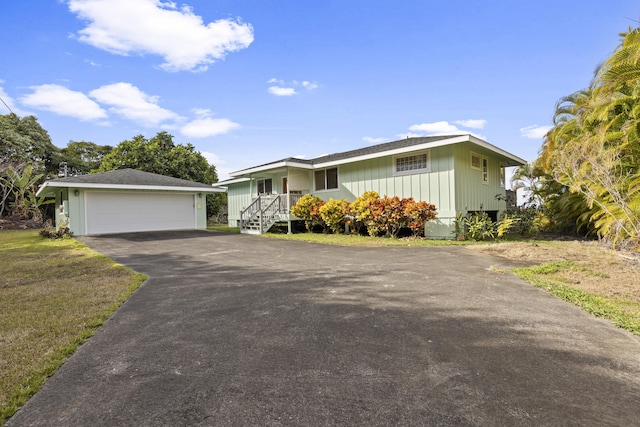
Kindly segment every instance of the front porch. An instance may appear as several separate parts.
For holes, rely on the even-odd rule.
[[[290,214],[291,209],[304,194],[261,194],[252,200],[251,204],[240,212],[239,228],[241,233],[248,234],[262,234],[269,231],[275,224],[287,224],[288,233],[292,233],[291,222],[298,219]]]

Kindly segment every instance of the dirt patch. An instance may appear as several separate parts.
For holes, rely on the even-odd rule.
[[[635,252],[625,252],[617,251],[604,247],[597,242],[572,240],[568,241],[551,240],[545,241],[493,243],[482,245],[470,245],[468,248],[511,260],[534,265],[560,261],[571,261],[571,267],[564,269],[555,276],[572,287],[605,297],[624,300],[628,300],[640,303],[640,254]]]

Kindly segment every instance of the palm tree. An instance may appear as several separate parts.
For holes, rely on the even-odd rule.
[[[597,71],[594,80],[589,88],[563,98],[557,103],[554,118],[554,127],[546,136],[538,162],[542,170],[571,193],[579,195],[585,203],[582,214],[577,216],[578,226],[587,222],[596,229],[599,236],[615,244],[622,242],[640,244],[640,171],[639,163],[640,147],[640,29],[631,29],[622,35],[623,39],[614,53]],[[580,204],[571,197],[574,208]]]

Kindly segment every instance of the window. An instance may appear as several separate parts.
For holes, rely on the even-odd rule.
[[[426,172],[430,171],[430,163],[429,152],[421,152],[423,153],[418,153],[408,156],[398,157],[394,157],[394,174],[398,175],[401,174],[409,174],[419,172]]]
[[[504,165],[500,165],[500,172],[499,170],[500,178],[500,186],[501,188],[505,188],[505,167]]]
[[[488,184],[489,182],[488,160],[487,158],[483,156],[482,159],[482,180],[483,184]]]
[[[272,192],[272,179],[265,179],[263,180],[258,180],[257,183],[257,187],[258,195],[265,194],[271,194]]]
[[[479,154],[472,152],[471,153],[471,167],[472,169],[481,170],[481,157]]]
[[[338,172],[337,168],[331,168],[329,169],[319,170],[314,172],[315,186],[315,190],[317,191],[333,189],[338,189]]]

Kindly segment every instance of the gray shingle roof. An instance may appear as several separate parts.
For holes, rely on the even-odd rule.
[[[312,165],[341,160],[393,150],[451,138],[460,135],[446,135],[442,136],[418,137],[404,139],[375,145],[343,152],[326,155],[311,159],[305,159],[290,157],[270,162],[252,167],[251,169],[256,168],[279,164],[285,162],[293,162],[303,164]]]
[[[118,170],[92,174],[66,177],[54,179],[46,182],[77,184],[94,184],[117,185],[148,186],[158,186],[212,189],[211,185],[167,176],[133,169],[122,169]]]
[[[310,160],[311,164],[317,164],[340,160],[367,155],[403,148],[414,146],[451,138],[460,135],[447,135],[445,136],[439,136],[421,137],[407,138],[357,149],[339,153],[331,154],[315,158]]]

